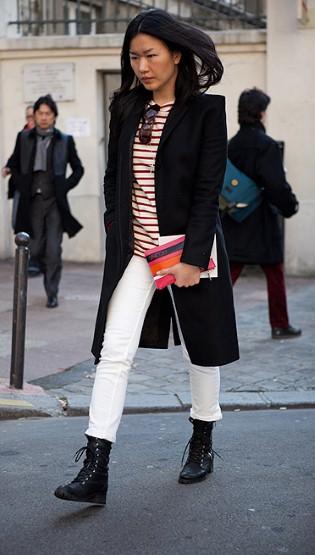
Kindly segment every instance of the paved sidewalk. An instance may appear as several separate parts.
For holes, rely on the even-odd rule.
[[[11,262],[1,262],[0,267],[0,310],[1,322],[0,337],[1,341],[0,360],[0,417],[5,418],[29,416],[66,414],[71,415],[87,414],[94,374],[93,361],[90,357],[90,349],[101,279],[102,265],[65,264],[59,308],[52,310],[47,310],[40,277],[29,280],[27,328],[27,348],[25,362],[25,386],[22,392],[8,388],[10,361],[10,346],[13,266]],[[221,402],[223,409],[231,410],[261,409],[266,408],[315,407],[315,279],[297,278],[287,278],[287,287],[289,310],[292,324],[303,328],[303,333],[300,338],[280,341],[271,339],[268,321],[267,298],[264,277],[255,272],[247,270],[247,275],[241,277],[235,288],[235,299],[241,355],[240,361],[222,368],[221,377]],[[171,346],[168,350],[149,350],[139,349],[131,372],[126,403],[126,412],[187,410],[190,402],[188,372],[182,357],[180,347]]]

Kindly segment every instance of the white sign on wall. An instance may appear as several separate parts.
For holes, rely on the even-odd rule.
[[[45,64],[25,64],[23,70],[23,89],[25,102],[33,102],[43,95],[50,94],[55,101],[69,101],[74,100],[75,96],[74,91],[74,76],[75,68],[74,63],[64,63],[54,64],[49,63]]]
[[[86,137],[90,136],[90,124],[89,119],[85,118],[68,118],[66,121],[66,133],[74,136],[75,137]]]

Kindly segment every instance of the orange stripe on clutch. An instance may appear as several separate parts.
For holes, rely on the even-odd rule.
[[[180,260],[182,252],[178,252],[172,257],[171,257],[164,261],[159,261],[159,259],[156,263],[152,262],[150,264],[150,268],[153,275],[155,275],[159,270],[166,269],[180,262]]]

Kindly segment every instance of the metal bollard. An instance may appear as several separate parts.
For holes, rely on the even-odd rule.
[[[29,252],[29,246],[30,238],[27,233],[21,232],[16,235],[15,242],[17,246],[15,256],[14,296],[13,311],[12,336],[11,364],[10,379],[10,385],[18,389],[23,389],[24,360],[25,342],[26,311],[27,301],[27,276]]]

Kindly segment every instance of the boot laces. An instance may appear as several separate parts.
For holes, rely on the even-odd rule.
[[[77,464],[80,459],[85,451],[86,457],[83,462],[83,466],[76,477],[72,482],[83,482],[87,479],[91,477],[91,473],[94,473],[96,469],[96,463],[98,455],[97,453],[95,458],[93,457],[93,453],[91,449],[87,446],[86,446],[79,449],[74,455],[74,459]]]
[[[89,447],[85,446],[76,451],[75,456],[74,454],[74,459],[76,463],[79,461],[83,454],[83,453],[88,451],[88,448]]]
[[[190,439],[187,443],[183,454],[181,463],[182,465],[188,448],[189,448],[188,458],[186,464],[193,462],[199,464],[204,457],[206,453],[212,454],[212,448],[211,441],[207,446],[205,439],[202,435],[198,436],[195,435],[190,438]]]
[[[199,433],[199,434],[194,433],[187,443],[184,450],[181,462],[181,465],[183,465],[184,459],[187,451],[189,447],[189,451],[187,459],[186,464],[193,462],[199,464],[204,458],[207,453],[211,458],[215,454],[218,458],[222,459],[219,453],[214,450],[212,446],[212,439],[207,438],[206,434]]]

